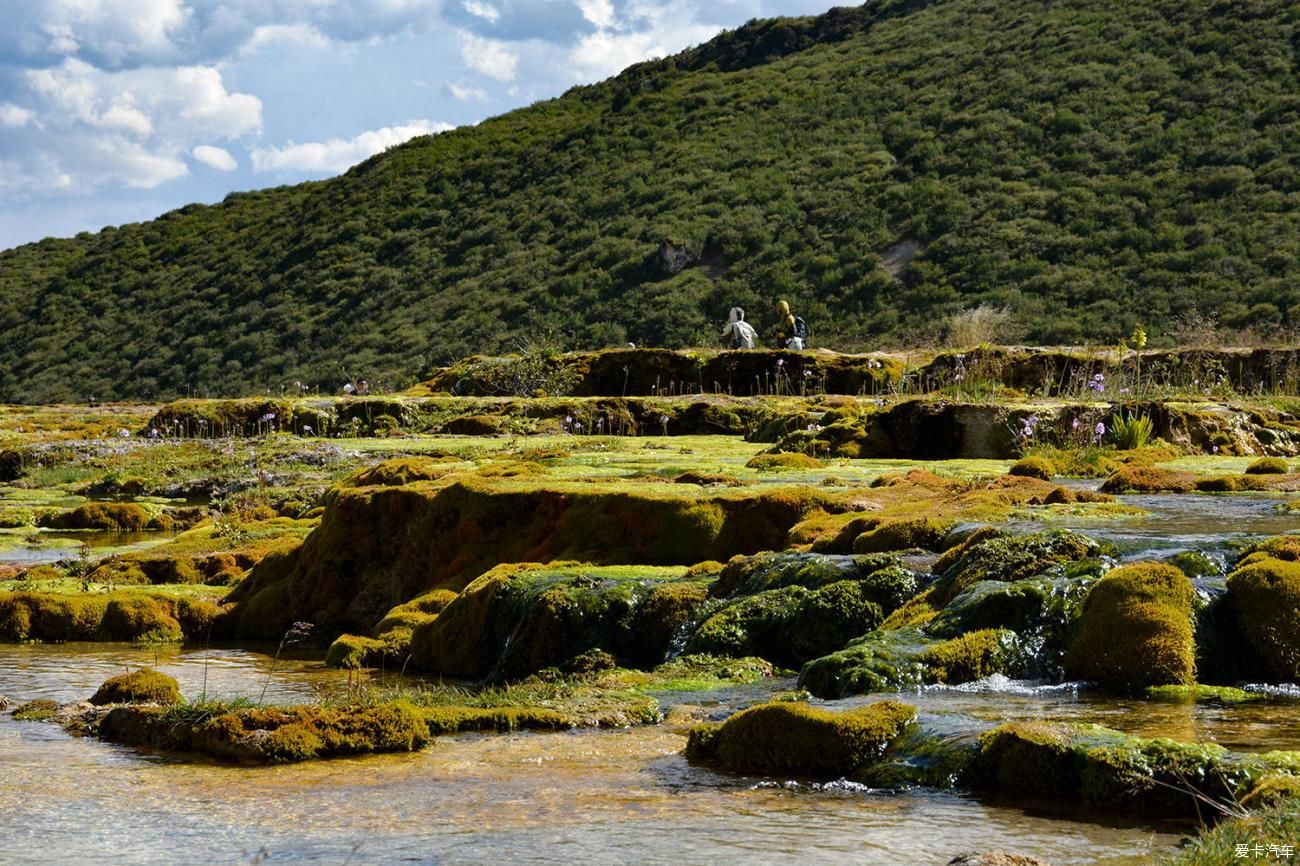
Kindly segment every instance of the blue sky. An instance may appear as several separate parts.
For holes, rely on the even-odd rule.
[[[820,13],[834,4],[823,0],[2,0],[4,26],[0,30],[0,249],[40,239],[147,219],[189,202],[218,202],[226,193],[332,176],[373,154],[413,136],[468,124],[612,75],[633,62],[678,51],[755,17]]]

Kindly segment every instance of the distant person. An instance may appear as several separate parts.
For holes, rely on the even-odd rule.
[[[744,310],[738,307],[734,307],[730,309],[728,322],[721,334],[723,338],[730,338],[729,347],[733,349],[754,349],[757,334],[753,326],[744,321]]]
[[[773,341],[774,347],[792,350],[801,350],[806,348],[808,334],[806,324],[801,317],[793,315],[788,302],[780,299],[776,307],[778,323],[774,331]]]
[[[357,382],[356,393],[361,396],[368,396],[370,392],[370,383],[365,379],[361,379]]]

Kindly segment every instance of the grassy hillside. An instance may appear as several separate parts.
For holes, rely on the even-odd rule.
[[[1231,326],[1294,325],[1300,309],[1300,11],[1267,0],[1160,0],[1122,4],[1101,0],[881,0],[817,17],[756,22],[676,57],[632,67],[616,78],[463,130],[411,141],[329,181],[230,196],[220,206],[190,206],[147,223],[20,247],[0,256],[0,401],[226,394],[302,381],[336,387],[343,373],[401,385],[434,364],[545,334],[570,347],[712,343],[729,306],[739,302],[766,328],[773,298],[788,297],[809,321],[817,344],[846,348],[910,338],[954,311],[985,302],[1011,307],[1035,342],[1101,342],[1116,339],[1142,320],[1158,343],[1178,314],[1213,310]]]

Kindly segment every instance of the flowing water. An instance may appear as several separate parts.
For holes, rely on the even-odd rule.
[[[773,785],[690,766],[680,754],[685,738],[670,727],[443,737],[421,753],[367,757],[269,768],[244,768],[180,759],[68,736],[51,724],[17,722],[0,715],[0,862],[8,864],[125,863],[248,863],[263,855],[265,862],[360,863],[707,863],[741,859],[753,863],[941,863],[962,850],[1001,846],[1045,857],[1058,864],[1138,863],[1178,842],[1170,828],[1094,823],[982,803],[954,793],[877,793],[851,785]],[[155,652],[121,645],[0,646],[0,692],[13,698],[84,698],[105,678],[128,667],[152,664],[180,679],[185,694],[257,695],[266,687],[267,701],[301,701],[346,685],[346,675],[309,661],[285,661],[242,650]]]
[[[1059,810],[988,804],[957,793],[873,791],[847,783],[820,785],[722,774],[686,763],[682,732],[667,725],[624,730],[445,736],[421,752],[263,768],[233,767],[72,738],[52,724],[18,722],[0,713],[0,864],[104,864],[381,863],[715,863],[941,864],[963,850],[1003,848],[1059,864],[1138,864],[1174,848],[1187,828],[1076,818]],[[919,707],[922,724],[941,731],[975,731],[1004,720],[1049,719],[1095,722],[1139,735],[1216,742],[1237,750],[1300,749],[1300,701],[1283,689],[1265,700],[1233,706],[1168,704],[1095,695],[1069,684],[1048,686],[993,678],[963,687],[927,687],[901,696]],[[85,698],[106,678],[127,669],[151,664],[179,678],[186,697],[262,697],[269,702],[302,702],[346,688],[348,676],[309,659],[279,659],[247,649],[142,649],[122,645],[76,644],[44,646],[0,645],[0,694],[16,700]],[[1217,550],[1245,538],[1289,530],[1296,520],[1271,510],[1276,502],[1254,497],[1156,497],[1127,498],[1152,512],[1150,518],[1085,528],[1115,542],[1127,557],[1190,549]],[[752,687],[704,694],[663,695],[663,705],[692,704],[720,717],[766,693]],[[880,699],[878,695],[836,703],[844,706]]]

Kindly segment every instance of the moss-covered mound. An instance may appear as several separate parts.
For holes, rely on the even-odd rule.
[[[180,700],[179,683],[175,678],[150,668],[143,668],[138,670],[110,678],[101,685],[90,699],[90,703],[97,705],[137,703],[151,703],[170,705]]]
[[[800,703],[782,702],[763,704],[738,713],[719,725],[697,726],[690,731],[686,754],[692,760],[715,762],[734,771],[774,774],[787,773],[823,777],[848,775],[880,759],[890,745],[916,717],[914,707],[887,700],[853,710],[834,712]]]
[[[156,595],[130,591],[108,593],[63,594],[24,592],[0,592],[0,640],[11,641],[33,640],[48,641],[180,641],[188,637],[201,638],[208,636],[220,609],[211,602],[178,596]]]
[[[366,633],[392,608],[434,588],[460,589],[498,563],[572,560],[602,564],[684,565],[784,547],[789,529],[811,508],[829,499],[817,490],[695,491],[683,484],[647,492],[594,485],[550,485],[504,479],[460,479],[453,483],[424,482],[398,487],[336,488],[330,492],[320,526],[288,562],[263,562],[231,598],[242,602],[236,629],[245,636],[278,639],[291,620],[311,621],[326,634]]]
[[[1196,488],[1196,477],[1191,473],[1148,466],[1136,465],[1125,465],[1116,470],[1102,485],[1101,492],[1111,494],[1127,493],[1190,492]]]
[[[418,749],[430,741],[430,731],[419,711],[409,705],[395,704],[357,709],[302,707],[279,709],[241,709],[225,712],[210,710],[195,712],[184,706],[172,711],[143,707],[113,708],[100,723],[99,734],[102,739],[129,745],[142,745],[165,750],[199,752],[226,759],[260,763],[284,763],[329,756]]]
[[[981,580],[1011,583],[1041,575],[1066,564],[1096,558],[1102,551],[1097,542],[1080,534],[1062,530],[1016,535],[990,529],[976,532],[960,545],[948,551],[933,566],[940,578],[935,584],[929,602],[936,609],[942,608],[963,591]]]
[[[12,710],[12,715],[15,720],[22,721],[43,721],[53,718],[59,709],[59,704],[53,700],[45,699],[36,699],[19,705]]]
[[[974,779],[976,788],[1005,796],[1055,800],[1103,810],[1152,815],[1198,817],[1206,807],[1206,800],[1228,804],[1237,802],[1259,779],[1280,773],[1291,775],[1300,769],[1300,753],[1234,754],[1215,744],[1190,744],[1161,739],[1141,739],[1095,725],[1037,722],[1007,723],[981,735]]]
[[[1024,665],[1024,655],[1016,633],[1002,629],[979,630],[944,641],[934,640],[918,628],[879,629],[851,642],[843,649],[809,661],[800,671],[799,686],[819,698],[837,699],[865,693],[887,691],[930,683],[960,684],[994,674],[1017,675]]]
[[[1252,475],[1277,474],[1285,474],[1289,472],[1289,466],[1285,459],[1278,457],[1264,457],[1250,463],[1244,470],[1245,474]]]
[[[1148,562],[1129,565],[1114,570],[1096,583],[1085,600],[1076,637],[1065,661],[1068,675],[1124,691],[1153,685],[1188,684],[1195,682],[1195,648],[1193,632],[1193,587],[1185,574],[1169,564]]]
[[[421,455],[388,460],[354,473],[341,481],[340,485],[354,487],[381,486],[400,486],[419,481],[430,481],[440,479],[452,471],[448,464],[461,462],[455,458],[445,455]]]
[[[564,662],[590,649],[601,648],[627,665],[646,667],[663,661],[675,636],[707,597],[707,582],[689,576],[684,568],[637,566],[612,567],[512,565],[498,567],[472,583],[437,616],[415,627],[412,636],[412,661],[418,669],[459,677],[515,679]]]
[[[63,529],[119,531],[142,531],[149,526],[151,518],[149,512],[142,506],[136,503],[108,502],[93,502],[81,505],[70,511],[52,515],[42,521],[42,525],[52,528]]]
[[[1021,458],[1009,468],[1008,474],[1013,475],[1049,480],[1058,474],[1058,469],[1054,462],[1048,458],[1036,455],[1030,455]]]
[[[1264,673],[1275,680],[1287,682],[1300,682],[1300,562],[1285,560],[1255,553],[1246,557],[1247,564],[1239,568],[1229,576],[1227,602],[1235,612],[1238,631],[1265,669]],[[1282,551],[1281,544],[1273,546]]]

